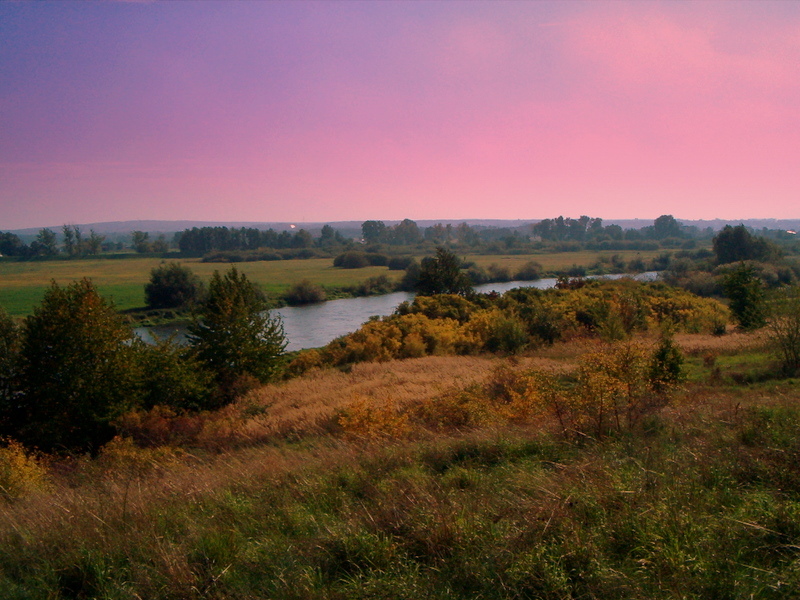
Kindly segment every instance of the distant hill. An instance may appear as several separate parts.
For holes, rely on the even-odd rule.
[[[126,234],[136,230],[156,234],[169,234],[195,227],[206,227],[223,226],[236,228],[245,227],[265,230],[270,228],[279,231],[303,228],[310,231],[317,231],[327,224],[341,231],[360,231],[362,221],[310,222],[255,222],[235,221],[231,222],[213,221],[189,221],[136,220],[132,221],[99,222],[77,225],[86,232],[92,229],[101,234]],[[684,225],[693,226],[703,229],[710,227],[716,231],[727,225],[735,226],[741,224],[757,229],[761,228],[792,230],[800,230],[800,219],[739,219],[690,220],[675,218]],[[500,219],[426,219],[415,221],[421,227],[429,227],[439,223],[456,225],[463,223],[473,226],[492,228],[519,228],[538,223],[541,219],[504,220]],[[625,229],[638,229],[652,225],[654,220],[644,219],[602,219],[605,225],[616,224]],[[18,235],[27,237],[36,235],[41,227],[12,230]],[[388,225],[398,224],[401,220],[383,220]],[[55,231],[60,231],[62,225],[48,226]]]

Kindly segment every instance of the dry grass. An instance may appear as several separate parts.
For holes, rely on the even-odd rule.
[[[237,409],[244,414],[263,410],[263,414],[252,417],[242,425],[241,434],[251,440],[264,439],[277,435],[318,433],[328,430],[336,414],[356,401],[366,399],[377,404],[392,404],[399,405],[431,399],[449,390],[462,388],[482,380],[502,360],[495,357],[458,356],[434,356],[415,359],[397,360],[381,363],[363,363],[355,365],[349,373],[330,369],[313,371],[300,378],[258,389],[239,402]],[[553,358],[538,356],[514,358],[520,368],[534,368],[560,371],[567,368],[564,363]]]
[[[766,334],[764,330],[752,332],[741,332],[735,331],[722,336],[718,336],[706,334],[675,334],[675,340],[680,346],[684,352],[690,355],[698,356],[709,352],[719,354],[736,354],[762,348],[767,344]]]

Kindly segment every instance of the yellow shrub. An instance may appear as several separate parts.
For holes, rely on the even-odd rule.
[[[124,477],[124,478],[141,476],[162,468],[174,463],[183,453],[175,448],[163,446],[155,448],[141,448],[130,438],[117,436],[101,448],[96,464],[108,475]]]
[[[11,440],[5,442],[4,446],[0,448],[0,495],[10,499],[21,497],[33,492],[47,489],[47,469],[43,461],[26,452],[23,446],[17,442]]]
[[[390,402],[382,402],[361,397],[357,397],[349,406],[340,413],[338,422],[345,434],[351,437],[370,440],[387,437],[393,438],[402,437],[408,434],[410,430],[408,415],[401,412]]]

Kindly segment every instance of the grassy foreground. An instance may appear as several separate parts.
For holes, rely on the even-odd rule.
[[[30,489],[16,499],[0,501],[0,598],[497,598],[796,598],[800,582],[800,393],[794,379],[742,385],[759,379],[768,359],[754,336],[684,336],[678,339],[687,356],[690,379],[668,404],[629,426],[601,437],[561,435],[549,417],[504,418],[506,405],[488,399],[512,374],[533,368],[570,374],[584,353],[598,348],[594,340],[557,345],[520,358],[440,357],[355,365],[350,372],[317,371],[286,383],[263,387],[224,410],[178,423],[166,434],[157,414],[128,425],[128,431],[166,436],[145,449],[119,438],[96,458],[53,464],[39,477],[30,463]],[[435,410],[448,395],[483,384],[488,398],[480,419],[462,427],[444,419],[434,426],[392,429],[393,407],[415,404]],[[370,429],[355,413],[382,426]]]
[[[40,302],[52,279],[62,286],[85,277],[91,278],[101,294],[112,299],[120,311],[145,306],[144,287],[149,280],[151,270],[162,263],[164,259],[131,257],[124,259],[98,259],[18,262],[0,261],[0,304],[10,316],[20,317],[28,315]],[[333,259],[294,259],[290,260],[239,263],[237,268],[272,297],[280,296],[296,283],[305,279],[331,289],[355,286],[372,277],[384,275],[395,282],[402,277],[403,271],[391,271],[386,267],[369,267],[358,269],[333,268]],[[566,252],[562,253],[527,255],[470,255],[465,258],[484,267],[495,264],[515,272],[529,260],[537,260],[545,271],[555,271],[569,268],[574,265],[588,266],[609,253],[587,252]],[[204,263],[197,259],[182,259],[177,261],[189,267],[203,280],[207,282],[215,270],[224,271],[228,265],[217,263]],[[616,253],[627,261],[637,257],[648,260],[658,252],[621,251]]]

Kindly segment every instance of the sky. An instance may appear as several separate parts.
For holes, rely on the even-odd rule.
[[[685,219],[799,218],[800,208],[800,2],[642,2],[451,1],[355,2],[30,2],[0,1],[0,230],[139,219],[278,222],[420,219],[545,219],[558,216],[650,219],[666,213]]]

